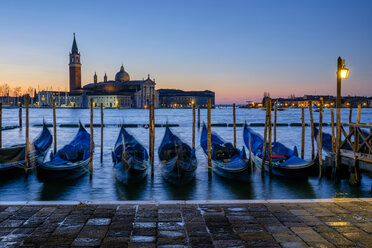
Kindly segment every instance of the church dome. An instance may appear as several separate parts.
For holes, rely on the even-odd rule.
[[[119,72],[117,73],[115,77],[115,81],[126,82],[126,81],[130,81],[130,78],[128,73],[124,70],[124,66],[122,65]]]

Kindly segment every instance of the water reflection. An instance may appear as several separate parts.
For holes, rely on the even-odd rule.
[[[84,183],[84,179],[88,178],[90,176],[88,175],[83,175],[85,176],[73,180],[58,182],[47,182],[43,183],[43,184],[40,194],[39,200],[45,201],[46,200],[48,201],[53,200],[57,200],[65,198],[65,196],[69,191],[70,193],[73,188],[80,188]]]
[[[244,181],[236,181],[227,179],[222,177],[215,174],[212,175],[213,180],[211,184],[210,183],[211,187],[212,187],[217,184],[222,186],[223,190],[221,189],[220,188],[221,191],[225,190],[227,194],[230,194],[229,198],[232,199],[255,199],[255,197],[252,184],[252,180]],[[219,199],[223,199],[221,198],[216,198]]]
[[[163,180],[163,187],[167,189],[166,192],[167,199],[182,200],[192,200],[195,194],[197,186],[198,181],[194,178],[191,182],[185,185],[179,186],[175,186]]]
[[[139,195],[143,196],[148,187],[148,182],[146,177],[144,181],[135,184],[129,185],[125,185],[115,179],[115,183],[114,181],[117,196],[118,200],[123,200],[121,201],[137,199]]]

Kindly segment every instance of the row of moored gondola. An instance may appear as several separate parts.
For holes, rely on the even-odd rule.
[[[36,159],[35,165],[38,179],[42,181],[57,181],[78,178],[89,171],[90,151],[90,135],[80,123],[79,131],[74,139],[55,154],[51,153],[50,161],[44,162],[47,151],[52,142],[52,136],[45,124],[40,135],[33,143],[31,147]],[[177,185],[184,185],[194,179],[197,167],[197,161],[194,148],[192,148],[172,132],[169,127],[166,127],[165,135],[158,150],[162,177],[170,183]],[[120,131],[112,153],[115,174],[118,181],[127,184],[139,182],[146,177],[150,161],[147,149],[122,127]],[[236,148],[230,143],[223,140],[216,133],[211,132],[211,146],[212,168],[213,172],[222,177],[234,180],[248,181],[252,169],[244,147],[240,149]],[[299,158],[297,148],[290,149],[279,142],[272,142],[272,174],[292,178],[303,178],[314,174],[318,168],[313,161],[309,161]],[[5,171],[24,169],[25,159],[25,144],[11,147],[0,149],[0,173],[4,175]],[[261,170],[263,155],[263,138],[245,124],[243,132],[244,142],[255,165]],[[202,131],[200,143],[203,150],[207,155],[207,130],[204,124]],[[265,160],[265,170],[270,171],[268,149],[266,149]]]

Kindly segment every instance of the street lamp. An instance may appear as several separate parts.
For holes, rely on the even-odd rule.
[[[341,123],[340,119],[341,113],[340,115],[341,101],[341,79],[347,79],[349,71],[349,69],[345,67],[345,60],[340,57],[338,57],[337,64],[337,98],[336,102],[337,114],[337,135],[336,148],[337,146],[336,153],[336,179],[338,183],[340,179],[339,175],[341,162],[340,150],[341,142]]]

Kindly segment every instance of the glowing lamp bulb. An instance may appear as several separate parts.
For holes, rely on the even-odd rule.
[[[340,75],[341,79],[347,79],[349,71],[349,69],[345,68],[341,68],[340,71]]]

